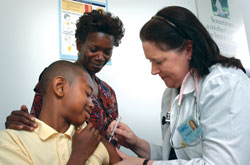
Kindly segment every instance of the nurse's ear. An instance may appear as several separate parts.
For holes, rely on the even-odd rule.
[[[192,57],[193,43],[191,40],[187,40],[189,41],[186,41],[185,46],[184,50],[185,48],[185,54],[187,55],[187,59],[190,60],[191,60]]]

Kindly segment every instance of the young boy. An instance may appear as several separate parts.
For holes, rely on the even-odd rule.
[[[72,63],[67,61],[57,61],[50,65],[43,74],[41,81],[41,86],[43,98],[43,108],[40,117],[36,121],[38,128],[33,132],[12,130],[8,129],[0,131],[0,164],[85,164],[112,164],[121,160],[116,153],[115,148],[103,138],[103,142],[100,143],[101,137],[98,132],[93,128],[91,124],[86,125],[85,121],[90,118],[89,114],[93,106],[91,99],[92,91],[92,80],[86,71]]]

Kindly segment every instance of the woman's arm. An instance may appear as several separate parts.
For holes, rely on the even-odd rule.
[[[30,114],[36,117],[37,118],[39,118],[42,108],[42,96],[40,82],[38,82],[34,89],[35,94],[31,108]]]

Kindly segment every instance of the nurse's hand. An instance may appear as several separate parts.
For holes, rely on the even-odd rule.
[[[146,158],[150,158],[150,146],[148,142],[147,141],[136,136],[130,128],[125,124],[121,122],[118,125],[117,129],[115,131],[114,137],[118,142],[121,145],[132,150],[134,152],[140,157]],[[110,136],[111,133],[115,126],[116,122],[117,121],[113,121],[109,126],[109,127],[107,131],[107,135]]]
[[[145,159],[144,158],[140,158],[129,156],[124,153],[118,149],[116,149],[118,154],[122,159],[122,161],[115,164],[116,165],[142,165]],[[148,165],[152,165],[152,162],[154,161],[150,160],[147,164]]]
[[[118,125],[113,138],[118,141],[119,144],[127,148],[132,149],[136,146],[138,139],[138,138],[129,127],[125,124],[121,122]],[[112,121],[108,128],[107,133],[108,136],[110,136],[115,126],[116,122],[116,120],[115,120],[113,121]]]

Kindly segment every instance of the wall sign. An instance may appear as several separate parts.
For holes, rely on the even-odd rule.
[[[78,53],[76,48],[75,37],[76,23],[78,19],[83,13],[92,11],[94,9],[101,9],[105,11],[107,11],[107,0],[59,0],[59,43],[60,59],[73,60],[74,62],[77,58],[77,53]]]
[[[203,24],[206,28],[219,47],[222,55],[229,57],[235,57],[241,60],[242,64],[246,69],[250,69],[250,59],[247,41],[244,24],[243,18],[241,14],[240,4],[239,0],[205,0],[207,1],[196,0],[197,8],[197,14],[199,19]]]

